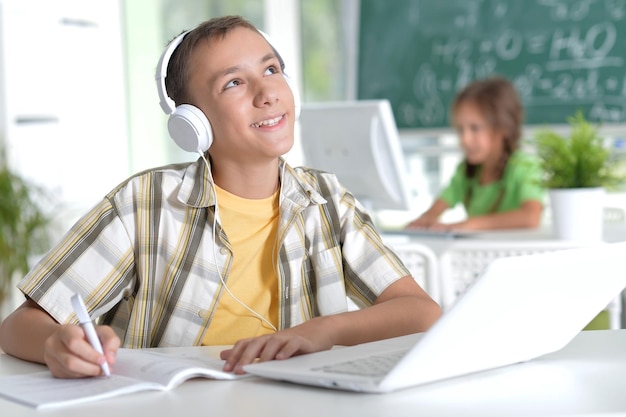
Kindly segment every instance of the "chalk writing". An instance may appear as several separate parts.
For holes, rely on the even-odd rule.
[[[565,123],[566,117],[581,108],[591,120],[613,123],[626,123],[626,0],[536,0],[532,1],[476,0],[462,0],[443,2],[407,2],[383,9],[380,2],[373,0],[362,0],[363,15],[361,23],[359,98],[390,97],[399,127],[414,127],[447,126],[449,105],[456,92],[472,80],[495,74],[505,75],[514,82],[523,101],[529,123]],[[369,33],[374,28],[367,18],[367,7],[373,7],[380,16],[374,19],[380,26],[384,18],[391,22],[393,29],[386,26],[377,33]],[[403,49],[402,55],[389,44],[386,48],[372,48],[367,42],[382,42],[380,36],[392,37],[397,49]],[[411,24],[401,29],[403,14],[413,15]]]

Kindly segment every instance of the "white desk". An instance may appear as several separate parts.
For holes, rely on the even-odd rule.
[[[154,417],[169,416],[213,416],[302,417],[339,416],[352,417],[387,416],[475,416],[480,417],[499,416],[575,416],[626,415],[626,330],[584,331],[562,350],[530,362],[382,395],[333,391],[264,380],[256,377],[237,381],[215,381],[200,379],[188,381],[173,390],[165,392],[143,392],[91,403],[38,412],[33,409],[0,398],[0,417],[56,416],[71,417],[103,417],[137,415]],[[0,375],[24,373],[42,370],[42,366],[21,361],[7,355],[0,355]]]
[[[543,225],[536,229],[527,229],[509,230],[485,232],[477,234],[477,239],[504,240],[558,240],[552,226],[550,225]],[[604,242],[611,243],[626,241],[626,223],[605,223],[603,227],[603,234],[602,239]]]
[[[430,247],[435,253],[440,254],[444,252],[446,248],[454,242],[464,240],[493,241],[555,241],[559,240],[556,236],[554,231],[551,225],[543,225],[536,229],[519,229],[488,231],[477,231],[458,238],[421,236],[416,234],[397,232],[389,234],[381,233],[387,243],[412,241],[420,243]],[[613,243],[626,241],[626,223],[606,223],[603,229],[603,241],[607,243]]]

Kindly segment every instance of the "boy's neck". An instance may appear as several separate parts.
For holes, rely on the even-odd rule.
[[[224,163],[213,164],[213,177],[216,184],[221,188],[229,192],[242,198],[253,199],[259,199],[269,197],[275,193],[279,186],[278,160],[275,164],[255,165],[248,165],[243,168],[239,165]]]

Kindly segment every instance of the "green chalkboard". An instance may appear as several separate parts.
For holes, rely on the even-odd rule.
[[[390,99],[399,128],[437,128],[450,126],[448,110],[455,93],[472,80],[494,74],[506,76],[514,82],[524,103],[527,125],[565,124],[568,116],[581,109],[590,120],[606,124],[626,123],[626,0],[360,0],[359,48],[357,94],[359,99]]]

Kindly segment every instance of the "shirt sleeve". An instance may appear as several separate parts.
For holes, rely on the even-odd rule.
[[[108,199],[104,199],[77,222],[51,251],[43,257],[33,269],[18,283],[18,287],[24,294],[32,299],[60,323],[67,323],[74,317],[70,299],[75,292],[90,294],[102,311],[91,312],[97,317],[118,301],[125,286],[123,281],[133,275],[128,272],[133,270],[133,255],[132,246],[127,233]],[[126,285],[132,285],[129,280]]]
[[[376,230],[371,218],[355,197],[340,184],[335,176],[326,175],[318,179],[324,183],[324,187],[327,191],[323,194],[328,203],[326,213],[331,213],[336,210],[336,218],[332,219],[335,215],[329,214],[329,219],[322,224],[330,224],[337,223],[338,229],[322,231],[321,236],[334,233],[342,241],[339,248],[342,265],[336,265],[332,268],[321,268],[317,272],[319,282],[331,281],[330,277],[337,274],[336,268],[340,268],[344,277],[347,295],[361,307],[373,304],[376,299],[389,285],[410,273],[398,256],[386,245]],[[321,285],[318,289],[318,298],[322,299]],[[327,253],[331,251],[324,251],[313,256],[319,257],[321,253]],[[333,261],[319,264],[332,265]],[[324,278],[324,273],[328,273],[328,278]]]

